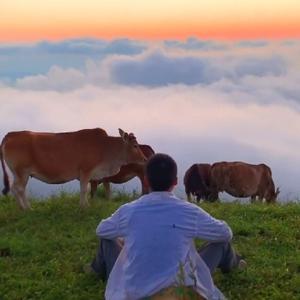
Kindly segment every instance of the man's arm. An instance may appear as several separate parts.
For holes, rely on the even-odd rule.
[[[121,208],[118,209],[118,210],[109,217],[105,219],[100,222],[96,229],[96,235],[102,238],[110,239],[114,239],[118,237],[123,236],[123,232],[121,223]]]
[[[206,212],[200,208],[198,207],[197,217],[196,230],[196,237],[202,239],[206,241],[217,242],[222,242],[229,241],[231,240],[233,235],[231,229],[227,224],[225,221],[217,220],[219,219],[214,218]]]

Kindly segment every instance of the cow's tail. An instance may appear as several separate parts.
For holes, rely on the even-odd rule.
[[[0,145],[0,158],[3,172],[3,176],[4,188],[2,191],[2,192],[5,196],[10,190],[9,179],[6,169],[3,156],[2,145]]]

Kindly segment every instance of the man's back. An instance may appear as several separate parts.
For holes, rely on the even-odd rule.
[[[166,192],[162,193],[157,192],[143,198],[136,202],[130,207],[129,216],[128,232],[125,238],[125,248],[128,253],[128,259],[130,263],[127,267],[125,272],[126,280],[129,286],[139,289],[142,283],[149,282],[154,282],[165,280],[173,280],[179,269],[179,263],[186,260],[187,253],[191,247],[192,239],[195,235],[195,215],[190,207],[185,201],[177,199]],[[139,271],[144,270],[144,272]]]
[[[198,237],[206,240],[219,241],[231,240],[231,231],[227,224],[214,218],[196,206],[185,201],[177,198],[170,192],[152,192],[131,203],[124,205],[110,218],[101,222],[97,229],[97,234],[104,238],[124,237],[125,242],[124,246],[109,277],[106,293],[106,299],[137,299],[151,295],[164,288],[177,283],[181,264],[183,272],[185,285],[196,285],[198,292],[209,298],[214,292],[214,286],[208,269],[195,250],[193,238]]]

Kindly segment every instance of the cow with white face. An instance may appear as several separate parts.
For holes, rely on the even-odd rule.
[[[42,133],[27,131],[11,132],[6,135],[2,141],[0,151],[0,156],[4,177],[4,185],[3,194],[7,194],[10,189],[8,175],[6,171],[5,162],[11,171],[14,178],[11,190],[21,208],[24,210],[30,208],[30,204],[25,195],[25,190],[29,177],[33,177],[47,183],[53,184],[64,183],[76,179],[80,180],[80,203],[81,207],[88,205],[87,196],[87,187],[90,180],[100,180],[105,177],[111,176],[119,172],[121,166],[131,163],[144,163],[146,159],[143,154],[134,135],[125,132],[119,128],[120,137],[116,137],[108,136],[104,130],[99,128],[93,129],[85,129],[74,132],[58,133]]]

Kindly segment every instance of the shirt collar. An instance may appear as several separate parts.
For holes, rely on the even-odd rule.
[[[150,192],[150,193],[143,196],[142,196],[141,200],[146,201],[158,201],[159,199],[163,199],[165,201],[171,199],[169,200],[176,198],[176,197],[172,192],[164,191],[152,191],[154,192]]]
[[[157,196],[155,195],[162,196],[166,196],[166,195],[170,196],[174,196],[173,192],[165,191],[153,191],[148,194],[150,195]]]

